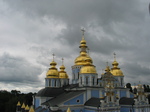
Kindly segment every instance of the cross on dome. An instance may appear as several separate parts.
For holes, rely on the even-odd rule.
[[[53,52],[52,56],[53,54],[53,60],[54,62],[54,58],[55,54]]]
[[[116,53],[114,51],[114,60],[116,60]]]
[[[82,32],[83,37],[84,35],[85,29],[83,28],[81,30]]]
[[[62,58],[62,66],[64,62],[64,58]]]

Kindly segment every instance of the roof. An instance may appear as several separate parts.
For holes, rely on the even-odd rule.
[[[42,105],[46,105],[55,106],[60,104],[70,99],[83,93],[85,91],[83,90],[78,90],[74,91],[66,91],[63,93],[47,101],[43,103],[42,104]]]
[[[100,100],[105,99],[103,98],[97,98],[94,97],[90,98],[90,99],[86,101],[84,105],[86,106],[99,107],[101,103]]]
[[[36,94],[36,96],[47,97],[53,97],[58,96],[58,95],[63,93],[65,90],[62,88],[54,88],[46,87],[42,89]]]
[[[134,101],[135,103],[134,98],[130,98],[122,97],[121,99],[120,97],[119,104],[122,105],[134,105]]]
[[[63,87],[66,89],[70,89],[74,88],[79,87],[79,84],[70,84]]]

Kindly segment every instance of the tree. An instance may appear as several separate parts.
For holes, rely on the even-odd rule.
[[[127,88],[131,89],[128,91],[133,92],[132,88],[130,83],[127,83],[126,85],[126,89]]]

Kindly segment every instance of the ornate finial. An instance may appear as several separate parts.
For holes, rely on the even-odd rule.
[[[106,66],[108,66],[108,62],[106,62]]]
[[[64,61],[63,57],[62,60],[62,66],[64,62]]]
[[[52,56],[53,54],[53,60],[54,62],[54,58],[55,54],[53,52]]]
[[[82,32],[83,37],[84,35],[85,29],[83,28],[81,30]]]
[[[116,53],[114,51],[114,60],[116,60]]]

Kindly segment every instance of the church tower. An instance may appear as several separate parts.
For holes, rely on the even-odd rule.
[[[21,105],[19,101],[18,102],[16,108],[16,112],[21,112]]]
[[[97,86],[97,79],[98,77],[96,69],[94,65],[92,65],[91,60],[90,58],[86,58],[85,61],[86,62],[84,66],[82,66],[82,68],[80,70],[79,76],[80,74],[79,79],[79,84],[80,88],[82,86]]]
[[[80,54],[75,60],[75,64],[76,65],[72,66],[72,83],[75,84],[79,83],[79,73],[82,66],[86,64],[86,63],[85,59],[86,61],[87,57],[91,64],[93,62],[91,58],[88,54],[86,50],[87,50],[86,40],[84,38],[84,34],[85,30],[84,29],[80,30],[83,32],[82,35],[82,40],[80,42],[80,46],[78,47],[82,50],[80,50]]]
[[[62,66],[60,66],[59,76],[60,80],[60,83],[61,87],[69,84],[69,78],[65,70],[65,65],[64,67],[63,61],[64,59],[62,57]]]
[[[117,87],[124,87],[124,77],[123,72],[119,69],[121,68],[118,68],[119,63],[116,61],[116,55],[114,52],[114,62],[112,64],[113,68],[112,66],[110,73],[111,72],[113,75],[119,82],[117,85]]]
[[[46,75],[45,82],[45,87],[60,87],[59,73],[56,67],[57,64],[54,60],[54,53],[53,55],[53,59],[51,63],[50,64],[51,67],[49,69]]]

